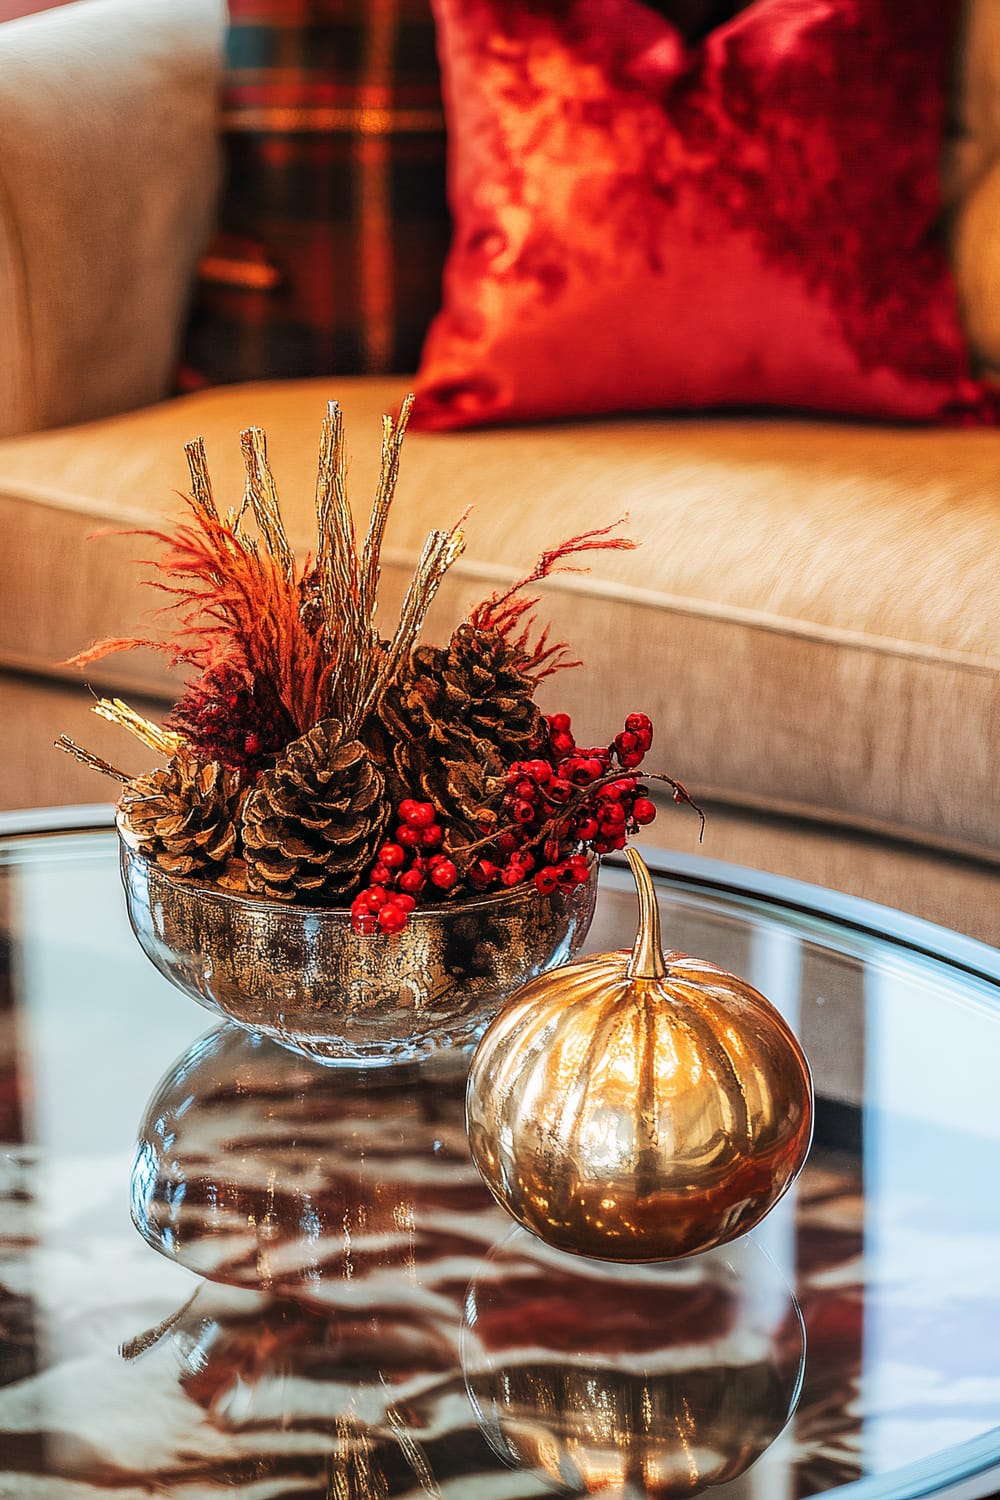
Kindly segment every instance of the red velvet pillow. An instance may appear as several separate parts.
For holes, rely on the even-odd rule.
[[[429,429],[566,415],[659,408],[782,407],[911,420],[993,420],[996,400],[970,377],[949,268],[939,236],[939,158],[957,6],[946,0],[758,0],[691,45],[665,16],[634,0],[435,0],[450,138],[450,189],[456,231],[445,275],[445,301],[424,346],[415,423]]]

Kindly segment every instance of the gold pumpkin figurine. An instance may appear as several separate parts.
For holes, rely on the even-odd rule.
[[[770,1211],[803,1166],[811,1141],[813,1098],[809,1067],[794,1034],[773,1006],[746,982],[706,961],[662,950],[655,893],[646,865],[634,850],[626,849],[639,894],[639,928],[634,950],[593,955],[530,982],[504,1007],[485,1032],[472,1060],[467,1095],[467,1123],[473,1159],[494,1197],[525,1227],[560,1250],[612,1261],[635,1262],[676,1259],[714,1248],[748,1232]]]

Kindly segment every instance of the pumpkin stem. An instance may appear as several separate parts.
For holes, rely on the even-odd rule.
[[[627,972],[629,978],[662,978],[669,972],[662,950],[659,911],[651,876],[642,858],[634,848],[626,847],[624,852],[632,871],[637,890],[639,905],[639,921],[638,930]]]

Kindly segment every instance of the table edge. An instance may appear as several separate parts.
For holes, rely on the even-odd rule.
[[[866,899],[780,875],[701,856],[639,843],[635,844],[656,879],[689,890],[754,899],[798,913],[811,915],[943,962],[964,973],[1000,986],[1000,949],[930,921]],[[9,839],[52,836],[61,833],[106,832],[114,829],[114,804],[96,803],[0,812],[0,844]],[[609,867],[625,870],[629,867],[621,854],[604,856]]]

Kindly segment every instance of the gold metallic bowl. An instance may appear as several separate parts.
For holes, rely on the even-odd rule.
[[[459,1047],[475,1039],[506,997],[530,979],[573,956],[587,933],[596,901],[597,866],[574,891],[541,896],[532,883],[491,895],[415,910],[401,934],[362,936],[353,932],[349,910],[291,905],[225,892],[209,884],[175,879],[120,840],[122,877],[130,923],[146,955],[164,976],[208,1009],[327,1065],[384,1065],[415,1060],[443,1047]]]

